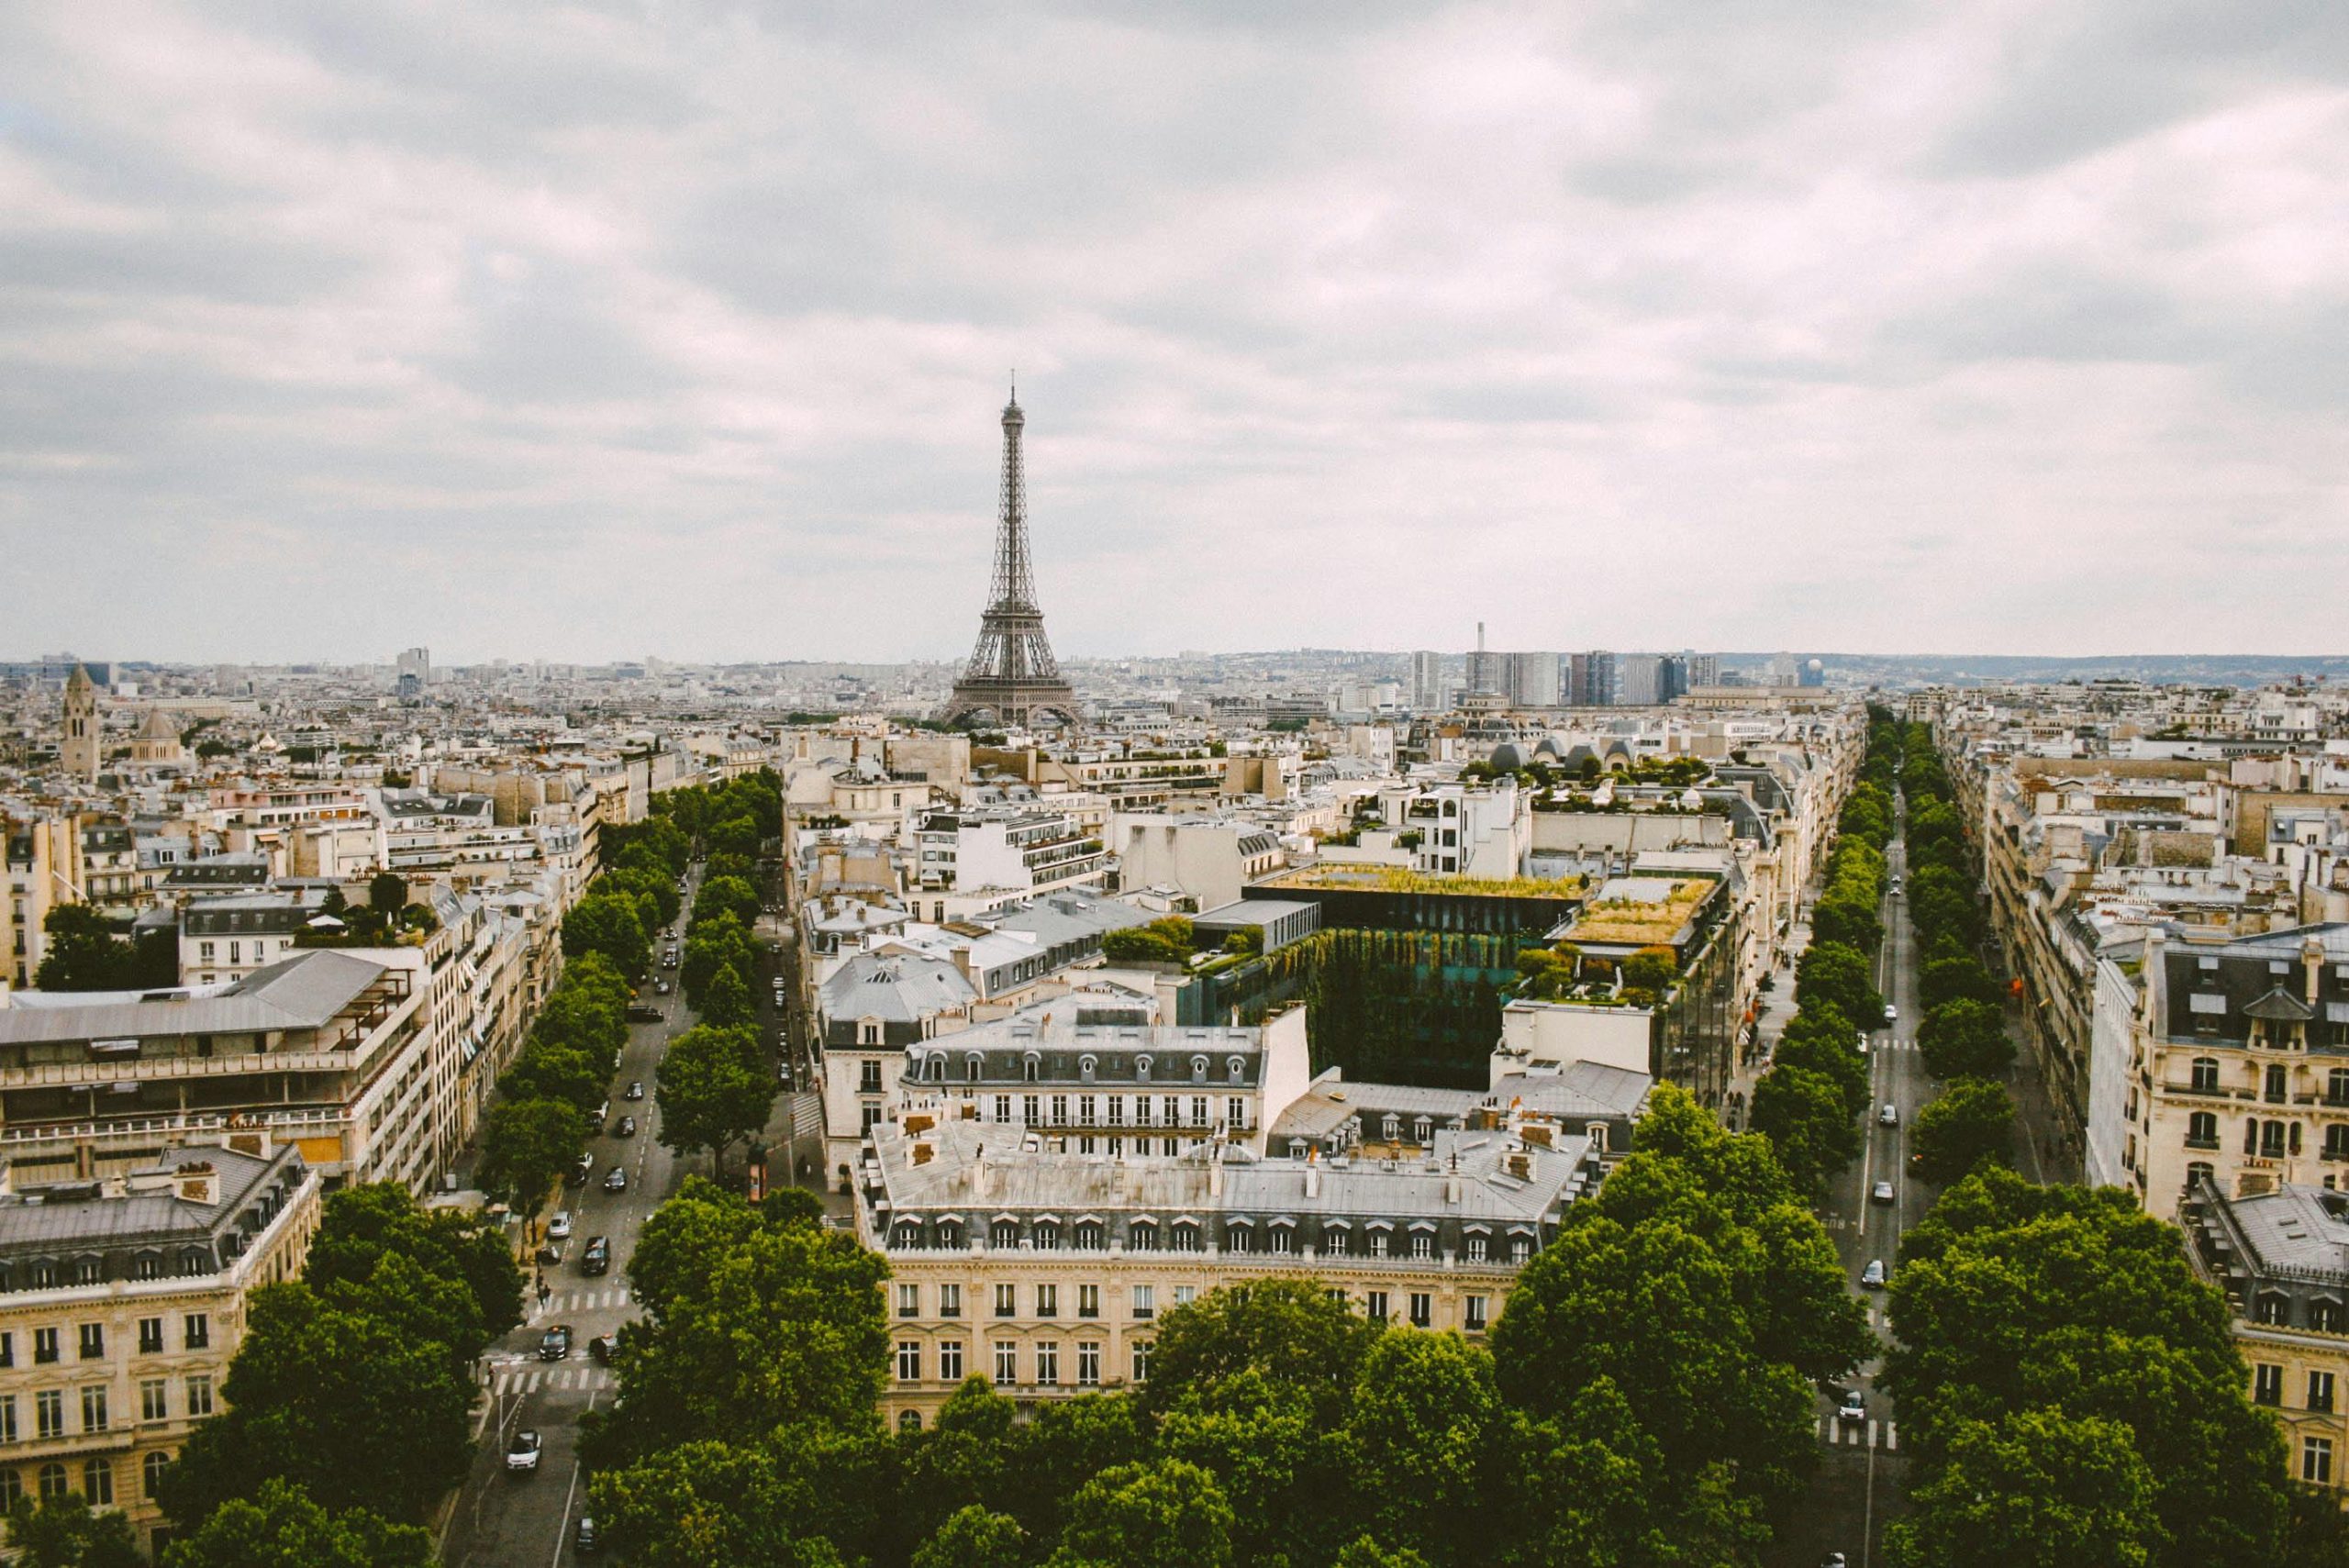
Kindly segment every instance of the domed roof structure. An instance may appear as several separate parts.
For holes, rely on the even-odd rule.
[[[1533,754],[1537,759],[1546,757],[1553,762],[1560,760],[1565,753],[1558,738],[1553,735],[1545,735],[1535,745]]]
[[[176,728],[161,709],[150,707],[134,739],[140,740],[178,741],[179,735]]]
[[[1489,765],[1497,772],[1514,773],[1522,770],[1526,765],[1524,754],[1515,742],[1505,741],[1496,747],[1490,755]]]

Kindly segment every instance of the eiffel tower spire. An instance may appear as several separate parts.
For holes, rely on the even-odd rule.
[[[1026,416],[1016,401],[1016,385],[1002,416],[1003,440],[998,515],[990,594],[974,651],[941,717],[951,720],[989,711],[1003,722],[1027,724],[1042,713],[1071,719],[1077,714],[1074,692],[1061,674],[1044,631],[1030,560],[1026,484],[1021,445]]]

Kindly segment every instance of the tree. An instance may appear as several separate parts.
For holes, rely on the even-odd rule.
[[[1943,1094],[1919,1111],[1910,1138],[1920,1173],[1932,1184],[1945,1184],[1957,1181],[1985,1161],[2004,1164],[2011,1160],[2015,1110],[2005,1085],[1990,1080],[1968,1077],[1952,1081]]]
[[[650,940],[634,899],[624,892],[596,884],[564,917],[561,944],[567,958],[596,952],[623,975],[640,975],[650,960]]]
[[[396,919],[407,905],[409,889],[406,879],[390,871],[376,873],[369,881],[368,906],[388,922]]]
[[[1919,971],[1920,1001],[1928,1014],[1962,998],[1995,1006],[2000,1000],[2000,989],[1981,961],[1969,953],[1927,961]]]
[[[1930,1010],[1919,1028],[1918,1041],[1924,1066],[1932,1076],[1945,1080],[1963,1077],[2000,1078],[2011,1068],[2016,1053],[2000,1008],[1994,1004],[1974,999],[1957,999]]]
[[[711,1027],[731,1029],[755,1025],[758,1018],[756,1006],[748,985],[730,963],[719,968],[707,984],[700,1008],[703,1022]]]
[[[1874,1027],[1882,1017],[1884,1001],[1874,986],[1867,957],[1856,947],[1831,940],[1819,940],[1808,948],[1797,963],[1797,993],[1802,1005],[1829,1004],[1857,1030]]]
[[[712,875],[702,883],[696,900],[695,918],[698,922],[729,915],[746,929],[754,926],[763,909],[758,895],[749,881],[738,877]]]
[[[1749,1125],[1753,1131],[1768,1138],[1780,1162],[1799,1185],[1814,1195],[1823,1195],[1829,1178],[1846,1168],[1858,1153],[1862,1138],[1843,1089],[1834,1080],[1820,1073],[1782,1062],[1761,1078],[1753,1094]]]
[[[2131,1443],[2129,1428],[2109,1420],[2073,1420],[2056,1410],[2034,1408],[2007,1414],[1995,1422],[1965,1421],[1952,1435],[1946,1460],[1913,1495],[1916,1513],[1888,1527],[1886,1556],[1896,1568],[2071,1568],[2092,1562],[2102,1568],[2147,1568],[2158,1562],[2163,1532],[2152,1508],[2154,1478]]]
[[[453,1368],[446,1343],[413,1337],[366,1313],[332,1309],[305,1283],[265,1285],[250,1296],[247,1334],[221,1386],[227,1411],[199,1425],[163,1479],[163,1505],[181,1528],[194,1529],[228,1500],[253,1496],[271,1476],[296,1481],[328,1509],[364,1507],[396,1521],[420,1518],[434,1501],[463,1478],[472,1451],[468,1420],[474,1385]]]
[[[1638,949],[1621,965],[1620,979],[1624,986],[1660,995],[1670,986],[1678,974],[1677,955],[1669,946],[1651,946]]]
[[[585,1145],[586,1129],[581,1113],[573,1100],[538,1096],[499,1101],[484,1117],[481,1156],[475,1179],[484,1191],[522,1215],[535,1213],[558,1178],[573,1165]]]
[[[1152,1351],[1151,1375],[1142,1394],[1146,1412],[1169,1409],[1191,1385],[1212,1384],[1252,1370],[1274,1383],[1303,1390],[1319,1425],[1335,1426],[1351,1398],[1358,1365],[1380,1329],[1330,1296],[1321,1282],[1308,1278],[1276,1278],[1255,1282],[1244,1289],[1218,1289],[1164,1315]]]
[[[1230,1535],[1235,1518],[1230,1507],[1208,1472],[1177,1459],[1113,1467],[1087,1483],[1070,1502],[1070,1518],[1051,1568],[1091,1568],[1095,1565],[1182,1563],[1187,1568],[1230,1568],[1233,1559]]]
[[[707,1148],[712,1151],[715,1164],[722,1170],[725,1148],[764,1129],[775,1092],[774,1081],[760,1061],[756,1037],[747,1030],[699,1025],[678,1037],[662,1056],[656,1070],[655,1099],[661,1113],[660,1142],[682,1154]]]
[[[1486,1455],[1501,1415],[1490,1353],[1453,1334],[1440,1335],[1396,1329],[1375,1340],[1360,1366],[1347,1430],[1357,1462],[1356,1484],[1368,1502],[1379,1540],[1415,1549],[1438,1563],[1459,1560],[1465,1546],[1457,1520],[1481,1515]]]
[[[596,1473],[589,1486],[590,1506],[615,1549],[639,1568],[702,1568],[708,1564],[759,1563],[800,1568],[834,1568],[843,1561],[836,1547],[815,1532],[818,1502],[801,1478],[780,1473],[773,1453],[762,1444],[698,1440],[655,1451],[624,1467]]]
[[[519,1324],[522,1316],[519,1271],[499,1229],[476,1217],[448,1211],[427,1211],[400,1183],[374,1183],[344,1189],[327,1197],[305,1267],[305,1283],[323,1293],[373,1280],[385,1257],[406,1257],[437,1278],[460,1285],[469,1296],[463,1309],[478,1321],[477,1330],[468,1322],[466,1331],[495,1339]],[[465,1341],[442,1333],[462,1349]]]
[[[355,1508],[329,1515],[302,1487],[273,1477],[262,1483],[254,1499],[234,1498],[223,1504],[194,1533],[168,1547],[161,1568],[431,1568],[431,1536],[421,1528],[394,1524],[367,1510]]]
[[[973,1504],[959,1510],[913,1554],[912,1568],[1025,1568],[1030,1560],[1029,1536],[1015,1518]]]
[[[19,1554],[12,1560],[21,1568],[140,1568],[143,1560],[127,1516],[117,1511],[95,1512],[79,1492],[36,1500],[22,1495],[6,1511],[7,1544]]]
[[[684,944],[679,980],[689,1005],[700,1007],[709,984],[720,968],[732,967],[740,976],[756,973],[756,952],[746,929],[729,914],[696,923],[688,932]]]
[[[118,940],[111,924],[91,905],[74,903],[53,906],[43,919],[44,953],[35,976],[35,986],[45,991],[94,991],[128,989],[135,985],[132,949]]]

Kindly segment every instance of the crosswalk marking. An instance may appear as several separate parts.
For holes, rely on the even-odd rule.
[[[813,1092],[799,1092],[789,1095],[794,1138],[821,1136],[825,1130],[821,1097]]]
[[[627,1287],[623,1285],[605,1288],[563,1290],[551,1293],[543,1306],[533,1303],[527,1320],[533,1324],[549,1318],[560,1318],[565,1315],[625,1307],[629,1305]]]
[[[607,1369],[594,1367],[558,1367],[551,1371],[543,1369],[501,1373],[492,1386],[495,1396],[500,1398],[529,1396],[544,1388],[550,1390],[583,1391],[609,1389],[613,1385],[613,1375]]]
[[[1815,1419],[1815,1431],[1821,1440],[1831,1446],[1880,1447],[1887,1451],[1898,1451],[1897,1423],[1888,1420],[1881,1421],[1872,1418],[1866,1422],[1865,1431],[1831,1417],[1820,1417]]]

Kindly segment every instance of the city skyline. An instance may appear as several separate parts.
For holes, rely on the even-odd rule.
[[[10,617],[22,649],[157,650],[192,660],[366,660],[419,642],[472,658],[953,661],[967,645],[993,532],[995,410],[1016,364],[1030,426],[1038,584],[1068,659],[1279,644],[1456,648],[1481,617],[1497,647],[2033,648],[2058,656],[2243,645],[2316,654],[2328,629],[2268,610],[2272,579],[2344,557],[2336,331],[2343,303],[2342,18],[2317,7],[2243,30],[2167,6],[2075,6],[2058,19],[1979,5],[1675,28],[1659,19],[1406,6],[1294,18],[1054,11],[904,28],[845,12],[751,25],[685,9],[647,20],[521,7],[440,18],[153,5],[122,21],[91,7],[30,6],[1,24],[0,547],[30,583]]]

